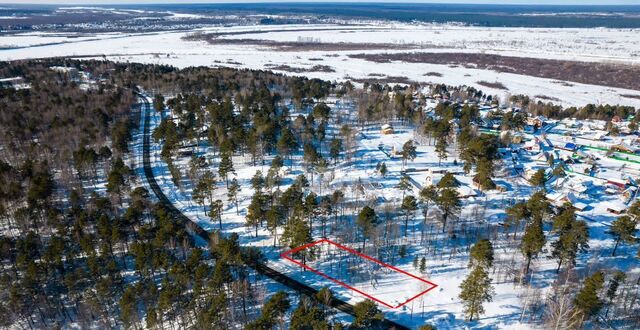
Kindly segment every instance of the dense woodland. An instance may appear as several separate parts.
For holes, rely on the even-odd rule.
[[[639,275],[604,269],[580,275],[573,270],[577,256],[589,247],[585,221],[577,220],[572,207],[552,208],[541,191],[507,209],[508,221],[499,231],[472,230],[460,216],[461,204],[453,175],[445,175],[438,185],[424,188],[417,196],[410,195],[408,178],[402,178],[397,188],[407,192],[399,205],[378,205],[359,194],[355,203],[347,203],[343,190],[329,190],[313,183],[327,178],[332,167],[359,157],[354,151],[356,129],[395,120],[412,125],[425,144],[434,145],[439,159],[454,158],[464,163],[464,168],[484,190],[495,189],[494,176],[500,164],[498,149],[506,144],[504,139],[478,132],[479,111],[476,102],[499,103],[497,98],[464,86],[429,85],[430,92],[447,96],[450,101],[439,104],[430,116],[421,109],[426,100],[418,85],[398,86],[365,83],[361,88],[352,84],[291,77],[263,71],[201,68],[176,69],[171,67],[98,61],[50,60],[0,63],[0,76],[22,76],[30,85],[30,89],[0,89],[0,263],[0,325],[24,328],[53,328],[76,322],[82,327],[223,329],[239,324],[246,328],[339,329],[344,326],[330,317],[334,312],[325,305],[332,293],[325,288],[315,297],[294,298],[284,291],[269,295],[257,274],[243,262],[248,258],[260,258],[255,251],[239,246],[238,237],[213,234],[210,246],[201,249],[143,187],[132,171],[138,165],[129,145],[140,117],[135,93],[141,89],[153,95],[155,110],[169,109],[172,117],[166,117],[153,132],[154,141],[162,144],[162,159],[167,163],[176,186],[192,181],[194,201],[222,228],[221,204],[238,205],[238,191],[249,188],[253,194],[246,216],[247,227],[266,228],[273,233],[274,245],[293,248],[344,228],[346,215],[352,215],[356,225],[343,232],[344,240],[368,246],[384,247],[388,257],[407,253],[400,240],[407,235],[408,221],[423,221],[420,244],[429,245],[462,239],[469,252],[469,276],[461,285],[467,321],[477,320],[483,313],[483,303],[492,299],[495,241],[506,240],[520,252],[519,258],[526,267],[512,275],[501,275],[526,286],[530,269],[547,241],[552,240],[552,254],[558,265],[558,279],[550,297],[534,298],[525,311],[535,323],[554,328],[575,328],[613,323],[631,327],[639,325]],[[610,121],[614,116],[636,115],[635,108],[591,105],[578,109],[533,102],[521,95],[504,101],[522,108],[521,112],[498,113],[504,130],[522,130],[527,114]],[[611,233],[619,244],[635,244],[635,230],[640,204],[616,221]],[[217,167],[208,166],[211,158],[191,156],[187,170],[174,164],[181,152],[202,140],[213,146]],[[372,328],[382,316],[373,301],[357,304],[352,328]],[[248,164],[267,164],[268,171],[255,173],[250,187],[241,187],[232,174],[240,159]],[[356,103],[356,119],[342,118],[321,101],[331,94]],[[306,172],[285,187],[281,169],[300,156]],[[92,83],[83,83],[48,68],[56,65],[73,66],[91,75]],[[407,141],[400,151],[405,164],[416,157],[415,141]],[[297,108],[309,108],[308,115],[291,116],[286,105],[290,101]],[[215,189],[225,189],[227,200],[212,198]],[[532,179],[532,185],[544,188],[544,176]],[[313,250],[304,250],[296,258],[314,258]],[[429,209],[438,207],[440,217],[427,217]],[[384,177],[387,165],[381,161],[377,170]],[[327,134],[329,124],[339,127],[338,133]],[[413,262],[419,271],[424,257]]]

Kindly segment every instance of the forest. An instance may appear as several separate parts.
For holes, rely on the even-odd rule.
[[[315,238],[334,234],[366,251],[375,251],[386,260],[405,257],[412,244],[424,247],[429,255],[447,258],[436,246],[456,246],[468,252],[468,275],[459,287],[466,321],[471,322],[484,315],[483,305],[493,299],[492,283],[499,277],[524,286],[545,245],[550,242],[552,260],[557,264],[552,293],[523,308],[534,323],[549,328],[582,328],[612,324],[630,328],[639,325],[638,274],[592,267],[578,274],[575,270],[578,258],[590,248],[586,221],[578,219],[572,206],[553,207],[545,198],[545,172],[529,180],[535,191],[527,200],[512,204],[501,227],[475,226],[462,216],[462,199],[454,173],[445,173],[439,182],[413,194],[409,176],[402,174],[399,180],[400,202],[380,204],[364,193],[364,184],[355,182],[353,191],[327,185],[332,169],[364,158],[355,146],[361,129],[392,122],[412,128],[416,137],[397,149],[404,173],[417,155],[416,144],[433,145],[438,163],[453,159],[483,192],[496,189],[496,172],[503,166],[499,150],[510,145],[505,137],[481,133],[478,103],[498,104],[500,100],[468,86],[355,84],[287,76],[266,71],[198,67],[179,69],[168,66],[85,60],[50,59],[0,63],[0,76],[21,76],[30,84],[27,89],[0,88],[0,254],[0,326],[26,328],[62,328],[74,323],[82,328],[219,329],[242,327],[246,329],[330,329],[379,327],[384,314],[370,299],[355,305],[350,325],[341,321],[327,303],[333,293],[325,287],[315,296],[296,296],[287,291],[269,292],[261,276],[246,261],[265,257],[244,247],[238,235],[223,235],[223,206],[232,206],[256,238],[262,229],[271,233],[274,247],[293,248],[312,242]],[[135,170],[141,166],[132,145],[142,116],[139,95],[143,92],[152,95],[153,109],[163,117],[151,135],[176,187],[190,189],[193,200],[216,225],[207,246],[201,246],[148,191]],[[514,96],[504,101],[523,110],[504,114],[498,109],[491,116],[501,119],[501,131],[523,130],[528,116],[606,120],[638,114],[633,107],[597,105],[565,109],[551,103],[534,103],[524,96]],[[640,203],[613,222],[610,233],[618,246],[634,246]],[[522,269],[508,273],[494,251],[496,244],[515,250]],[[423,110],[427,98],[417,91],[423,89],[448,97],[428,115]],[[354,102],[354,113],[342,114],[324,103],[330,97]],[[266,166],[252,174],[248,185],[241,185],[235,173],[244,166]],[[49,68],[59,66],[76,68],[91,78],[82,79]],[[295,255],[305,262],[313,262],[318,257],[311,248]],[[377,176],[386,177],[389,165],[381,159],[376,165]],[[413,268],[424,274],[424,256],[415,256]],[[211,151],[203,157],[192,151],[205,142]],[[246,209],[242,211],[239,195],[250,193]],[[562,164],[552,163],[554,174],[563,175]],[[285,173],[296,164],[302,166],[300,174]],[[427,323],[421,329],[435,329]]]

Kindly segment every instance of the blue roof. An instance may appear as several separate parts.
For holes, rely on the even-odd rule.
[[[572,143],[569,143],[565,144],[565,149],[569,149],[573,150],[577,148],[576,144]]]

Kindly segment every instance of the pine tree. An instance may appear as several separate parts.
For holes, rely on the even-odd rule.
[[[417,205],[417,201],[415,197],[411,195],[409,195],[404,197],[401,207],[403,211],[405,214],[405,222],[404,235],[407,236],[407,232],[409,217],[414,214],[414,212],[418,209]]]
[[[228,189],[227,197],[229,203],[233,202],[235,204],[236,210],[236,214],[239,214],[238,195],[238,194],[241,190],[241,186],[236,178],[233,178],[230,183]]]
[[[539,220],[535,220],[530,224],[528,225],[522,238],[520,249],[526,260],[526,262],[523,276],[527,277],[529,272],[531,260],[537,257],[542,250],[546,242],[543,230],[542,222]]]
[[[403,166],[405,166],[408,160],[412,161],[416,158],[417,154],[416,147],[411,139],[403,144],[402,150],[402,154]]]
[[[280,321],[281,321],[290,306],[290,302],[285,291],[279,291],[266,301],[263,307],[261,316],[257,319],[246,326],[245,329],[271,329]]]
[[[308,302],[308,298],[306,296],[302,296],[297,308],[293,311],[288,329],[295,330],[329,329],[330,328],[324,312],[315,304]]]
[[[164,110],[164,105],[165,99],[163,95],[161,94],[156,94],[153,101],[153,106],[155,110],[159,112],[163,110]]]
[[[281,238],[281,242],[290,248],[295,248],[313,242],[313,239],[311,235],[311,230],[307,223],[299,216],[294,216],[285,226]],[[302,263],[305,264],[307,259],[313,259],[315,256],[315,248],[307,248],[293,254],[302,258]]]
[[[252,188],[256,191],[260,191],[264,188],[265,184],[265,180],[263,174],[262,176],[262,171],[258,170],[251,179],[250,181]]]
[[[288,157],[292,154],[295,149],[299,147],[295,137],[292,132],[289,128],[286,128],[281,131],[281,135],[277,143],[277,148],[281,155]]]
[[[367,238],[372,234],[376,224],[377,220],[376,221],[377,216],[374,210],[368,206],[365,206],[359,213],[356,221],[361,230],[363,239],[363,244],[362,251],[364,251]]]
[[[440,166],[442,160],[446,160],[447,158],[448,153],[446,149],[447,148],[446,137],[444,136],[440,136],[442,137],[438,137],[437,142],[436,140],[435,150],[438,156],[439,162],[438,166]]]
[[[223,204],[222,200],[218,199],[216,200],[211,202],[210,207],[210,216],[212,219],[217,218],[219,223],[219,228],[221,232],[222,230],[222,212]]]
[[[458,181],[453,174],[454,173],[446,172],[440,180],[437,185],[437,187],[441,189],[444,188],[454,188],[459,186],[460,185]]]
[[[531,217],[531,213],[528,208],[526,202],[521,202],[516,204],[506,209],[506,213],[507,217],[505,223],[509,227],[513,226],[513,239],[515,240],[518,229],[523,221],[527,220]]]
[[[211,203],[213,200],[213,196],[215,189],[216,185],[216,181],[215,176],[211,171],[205,171],[196,184],[192,192],[192,197],[196,203],[202,205],[206,215],[206,208],[204,208],[205,203],[205,199],[209,199]]]
[[[383,315],[378,309],[375,303],[368,299],[355,304],[353,309],[354,313],[354,319],[353,326],[357,328],[363,328],[368,329],[374,327],[375,324],[383,319]]]
[[[388,172],[388,169],[385,162],[382,162],[379,169],[379,172],[382,177],[385,177]]]
[[[607,318],[610,308],[614,303],[615,297],[616,299],[618,289],[620,285],[624,283],[626,279],[626,274],[621,271],[615,271],[613,276],[609,282],[609,285],[606,292],[606,296],[608,301],[607,308],[605,315],[605,319]]]
[[[446,188],[442,189],[437,199],[436,198],[436,203],[439,207],[442,212],[442,219],[443,227],[442,232],[445,232],[448,219],[453,216],[459,212],[461,208],[461,204],[459,196],[457,191],[453,188]]]
[[[437,328],[435,326],[428,324],[424,325],[423,325],[418,328],[418,330],[437,330]]]
[[[464,306],[464,312],[469,322],[472,321],[484,313],[483,303],[492,301],[493,289],[491,284],[491,280],[485,270],[481,267],[475,267],[466,279],[462,283],[460,286],[461,290],[459,297],[461,299]]]
[[[604,285],[604,272],[598,271],[585,279],[583,287],[574,299],[574,304],[586,319],[597,314],[601,309],[603,305],[602,301],[598,296]]]
[[[277,205],[272,205],[270,209],[266,212],[267,228],[271,233],[274,237],[273,244],[275,248],[277,241],[277,230],[279,226],[283,224],[284,220],[284,216],[279,206]]]
[[[411,190],[412,189],[412,185],[409,178],[406,174],[403,174],[397,186],[398,189],[402,191],[402,199],[404,199],[405,195],[405,193]]]
[[[536,192],[531,196],[527,202],[527,209],[530,213],[531,218],[535,221],[543,221],[551,212],[551,205],[547,199],[544,191],[541,190]]]
[[[544,187],[546,183],[546,173],[544,169],[538,169],[532,176],[529,180],[530,183],[534,186],[544,188]]]
[[[225,179],[225,184],[228,189],[229,187],[228,173],[235,173],[234,169],[233,164],[230,153],[229,152],[225,152],[221,154],[221,157],[218,169],[218,174]]]
[[[473,245],[470,251],[469,268],[477,267],[481,267],[487,270],[491,268],[493,264],[494,257],[494,253],[492,243],[487,239],[481,239]]]
[[[329,155],[334,161],[334,165],[337,164],[337,161],[343,148],[342,144],[342,140],[335,138],[337,139],[333,139],[330,143],[329,151]]]
[[[423,188],[420,192],[419,195],[421,206],[422,206],[423,220],[421,231],[421,240],[424,240],[425,233],[425,228],[426,226],[429,209],[431,203],[435,202],[438,197],[437,190],[434,185],[432,185]]]
[[[247,209],[246,222],[247,226],[254,226],[255,230],[255,236],[258,237],[258,227],[262,222],[265,216],[265,197],[260,191],[256,191],[253,196],[250,204]]]
[[[588,242],[589,236],[588,227],[584,221],[577,221],[573,207],[569,205],[557,216],[554,218],[553,231],[559,234],[558,240],[552,243],[553,250],[551,255],[558,260],[558,266],[557,271],[559,272],[562,264],[566,262],[571,266],[575,265],[575,261],[578,252],[582,252],[589,248]]]
[[[614,248],[612,252],[612,256],[615,256],[616,251],[620,242],[630,243],[629,244],[637,242],[635,235],[637,231],[636,226],[636,222],[626,215],[625,215],[618,218],[612,222],[611,227],[609,233],[614,237],[616,242]]]

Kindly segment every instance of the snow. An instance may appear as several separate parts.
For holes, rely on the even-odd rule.
[[[450,85],[470,85],[491,94],[505,98],[512,94],[542,95],[559,99],[558,103],[569,106],[581,106],[589,103],[602,104],[622,104],[640,107],[640,99],[626,98],[620,95],[640,95],[639,91],[576,83],[568,84],[554,80],[493,71],[443,65],[397,62],[378,64],[360,59],[348,58],[349,54],[389,52],[406,52],[406,49],[397,50],[317,51],[298,51],[294,52],[276,51],[261,46],[216,44],[212,45],[202,41],[189,41],[182,39],[194,31],[136,34],[117,34],[109,33],[75,37],[41,34],[17,34],[0,36],[0,45],[25,48],[0,50],[0,60],[10,60],[56,56],[94,56],[99,59],[104,55],[109,59],[117,61],[168,64],[183,68],[190,66],[221,66],[269,70],[269,66],[282,65],[310,68],[318,64],[331,66],[336,72],[306,72],[305,76],[330,80],[361,79],[371,78],[372,73],[388,76],[401,76],[419,82],[444,83]],[[261,39],[294,41],[311,34],[317,39],[328,42],[414,43],[433,44],[419,51],[438,52],[479,52],[505,55],[606,62],[639,63],[640,44],[636,42],[638,31],[619,29],[562,29],[488,28],[441,25],[380,24],[362,25],[308,25],[213,27],[196,30],[202,32],[225,32],[255,31],[262,33],[230,35],[226,38],[246,38],[257,37]],[[480,86],[478,81],[500,81],[509,91]],[[442,77],[424,76],[426,72],[440,72]],[[295,29],[313,29],[318,31],[309,32],[291,31]],[[322,61],[308,60],[321,57]]]
[[[366,250],[368,254],[407,272],[436,283],[438,287],[400,308],[390,308],[380,305],[386,317],[413,327],[429,322],[444,330],[470,326],[495,328],[528,329],[534,326],[521,321],[523,298],[529,288],[516,285],[508,273],[509,264],[517,265],[521,258],[516,249],[509,241],[495,238],[496,265],[491,275],[496,292],[493,301],[485,305],[486,313],[477,323],[469,324],[464,321],[462,306],[458,298],[460,284],[468,274],[468,252],[464,246],[471,243],[438,235],[441,227],[431,222],[426,229],[430,238],[425,245],[420,238],[421,215],[409,222],[409,236],[400,240],[407,248],[407,257],[401,258],[394,254]],[[396,133],[388,135],[381,134],[379,125],[365,126],[357,136],[357,152],[352,161],[341,163],[335,173],[327,174],[331,179],[327,187],[333,189],[342,189],[347,200],[356,200],[359,193],[354,183],[368,184],[370,197],[384,196],[385,203],[397,204],[402,197],[396,186],[404,168],[401,159],[389,156],[378,148],[381,144],[384,149],[417,138],[409,127],[398,122],[392,122]],[[353,303],[363,300],[364,296],[309,271],[304,271],[298,266],[279,257],[282,250],[272,247],[273,239],[269,232],[261,228],[255,237],[253,228],[246,227],[244,217],[253,192],[248,181],[258,169],[265,173],[269,164],[252,166],[247,159],[235,155],[236,177],[242,186],[240,197],[240,213],[236,215],[235,206],[227,204],[224,183],[219,183],[215,196],[226,202],[223,211],[223,233],[238,233],[242,244],[259,247],[269,261],[270,266],[318,289],[327,285],[338,297]],[[590,252],[578,257],[578,270],[584,268],[587,261],[598,256],[609,266],[614,260],[606,258],[613,246],[613,241],[606,231],[611,221],[617,217],[606,210],[612,206],[625,204],[617,196],[604,194],[602,184],[597,183],[595,178],[573,174],[571,180],[559,180],[550,182],[551,196],[570,196],[571,201],[589,206],[576,214],[588,222],[592,238]],[[498,227],[504,220],[504,210],[511,202],[526,199],[534,190],[519,175],[508,175],[495,180],[510,184],[513,189],[504,193],[495,191],[483,192],[481,196],[463,200],[463,219]],[[167,167],[159,158],[160,145],[156,145],[153,152],[154,172],[163,190],[176,206],[207,230],[218,230],[218,222],[204,215],[202,207],[191,203],[190,182],[179,188],[172,183]],[[370,280],[347,277],[355,288],[388,302],[398,304],[411,293],[420,291],[421,285],[396,272],[379,272],[374,287]],[[454,154],[440,163],[435,156],[434,147],[423,141],[418,141],[418,158],[406,166],[417,169],[445,170],[454,173],[462,173],[462,166],[453,164]],[[553,277],[548,274],[555,271],[556,261],[543,254],[532,266],[533,289],[548,290]],[[343,281],[345,273],[335,273],[337,259],[318,259],[313,266]],[[614,265],[628,271],[633,263],[631,247],[621,246]],[[288,172],[281,189],[285,189],[295,176],[303,172],[300,166],[300,155],[296,155]],[[407,172],[414,184],[414,190],[408,194],[417,194],[419,186],[425,182],[427,173],[423,171]],[[570,191],[574,180],[593,182],[593,189],[574,195]],[[414,256],[426,256],[426,273],[421,273],[412,266]],[[389,174],[384,178],[375,172],[375,166],[381,160],[387,164]],[[457,174],[456,179],[465,187],[471,187],[471,175]],[[620,160],[604,159],[600,162],[604,167],[619,168]],[[329,228],[327,236],[339,239],[346,233],[336,232]],[[526,164],[533,161],[530,157],[516,155],[517,161]],[[552,131],[547,136],[552,142],[562,137]],[[205,143],[198,148],[199,152],[211,155]],[[180,157],[175,163],[184,168],[188,160]],[[317,175],[312,184],[313,191],[319,190]],[[159,116],[154,113],[152,125],[159,124]],[[216,171],[216,160],[207,156],[213,163],[211,169]],[[319,238],[320,229],[315,227],[314,237]],[[330,126],[327,134],[332,134],[336,127]],[[640,170],[634,163],[627,167]],[[402,231],[404,226],[400,223],[397,231]],[[588,149],[585,153],[600,153]]]

